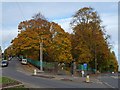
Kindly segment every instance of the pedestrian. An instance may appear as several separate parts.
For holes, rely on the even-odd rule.
[[[81,73],[82,73],[82,77],[84,77],[84,70],[82,70]]]
[[[72,64],[71,62],[71,68],[70,72],[71,70],[71,74],[73,77],[74,71],[73,62]]]
[[[71,66],[71,73],[72,77],[74,73],[73,69],[73,66]]]

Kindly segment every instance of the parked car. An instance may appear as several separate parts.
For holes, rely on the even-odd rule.
[[[9,57],[8,59],[9,61],[12,60],[12,57]]]
[[[22,59],[21,64],[22,64],[26,65],[27,63],[27,59]]]
[[[1,63],[2,68],[3,67],[7,67],[9,63],[7,60],[2,60]]]
[[[22,61],[22,58],[18,57],[17,56],[17,60]]]
[[[120,66],[118,69],[118,73],[120,73]]]

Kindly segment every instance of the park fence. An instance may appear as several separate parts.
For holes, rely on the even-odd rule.
[[[52,72],[56,73],[57,71],[57,67],[58,63],[56,62],[43,62],[42,64],[44,71],[54,73]],[[27,62],[28,62],[38,68],[40,68],[41,64],[40,61],[36,60],[33,60],[29,58],[27,58]]]
[[[71,72],[71,66],[66,64],[64,64],[64,65],[57,62],[44,62],[42,63],[43,69],[46,73],[47,72],[57,74],[70,74]],[[82,70],[84,70],[86,74],[89,73],[93,73],[93,69],[91,69],[91,68],[87,66],[88,67],[84,67],[84,65],[82,64],[77,64],[76,67],[76,71],[78,74],[79,76]],[[41,64],[40,61],[31,59],[29,58],[27,58],[27,61],[31,64],[38,68],[40,68]]]

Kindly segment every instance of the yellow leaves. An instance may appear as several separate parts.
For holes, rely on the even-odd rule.
[[[51,51],[53,54],[54,60],[58,62],[67,62],[68,63],[72,61],[72,57],[71,50],[72,49],[70,40],[66,37],[65,32],[60,35],[59,34],[55,36],[53,42],[51,46],[51,49],[54,49]]]
[[[22,30],[22,32],[18,35],[16,39],[14,39],[12,45],[17,49],[15,50],[19,50],[18,53],[24,53],[30,55],[30,54],[32,55],[29,51],[33,50],[33,53],[37,51],[38,54],[34,56],[39,56],[40,44],[42,41],[43,45],[43,51],[45,56],[46,57],[44,58],[49,57],[51,61],[66,62],[70,62],[72,59],[71,49],[72,49],[70,40],[69,40],[67,36],[69,35],[64,32],[64,31],[58,24],[54,23],[55,22],[50,23],[45,20],[39,20],[41,21],[37,20],[38,21],[32,20],[28,20],[30,21],[25,21],[20,23],[18,27],[19,29],[24,29],[22,28],[26,29],[24,31]],[[51,30],[50,31],[51,24],[52,26]],[[44,53],[46,53],[50,56],[48,56]]]

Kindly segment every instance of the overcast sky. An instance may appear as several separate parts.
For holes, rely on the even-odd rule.
[[[0,25],[2,25],[2,28],[0,28],[0,35],[2,32],[2,39],[0,43],[2,46],[2,48],[3,50],[9,46],[12,39],[13,39],[17,36],[18,32],[18,31],[17,27],[20,22],[23,21],[31,19],[32,16],[37,13],[40,12],[50,21],[52,21],[56,22],[67,32],[71,33],[72,31],[69,26],[70,21],[73,14],[75,14],[75,12],[81,8],[86,7],[91,7],[95,9],[97,11],[101,18],[103,22],[102,25],[106,26],[106,30],[109,35],[111,35],[111,39],[110,41],[113,45],[114,46],[113,50],[115,51],[117,58],[118,56],[118,3],[116,2],[90,2],[92,3],[84,2],[60,2],[62,3],[54,2],[25,2],[2,2],[2,5],[0,2],[0,6],[2,6],[2,9],[0,8],[2,15],[0,13]]]

